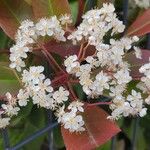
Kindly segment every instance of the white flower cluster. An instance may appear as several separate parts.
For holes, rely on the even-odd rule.
[[[53,88],[52,88],[50,79],[45,79],[45,77],[43,73],[44,69],[45,68],[41,66],[35,67],[33,66],[32,68],[31,66],[29,71],[25,70],[23,72],[23,76],[22,81],[25,85],[25,91],[29,93],[21,92],[24,91],[21,89],[18,95],[19,103],[20,106],[24,106],[26,105],[28,100],[26,98],[30,97],[33,101],[33,104],[36,104],[40,106],[49,109],[53,109],[51,110],[57,111],[56,115],[58,118],[58,122],[63,124],[64,126],[64,128],[69,129],[70,132],[75,132],[84,131],[84,122],[82,116],[77,113],[85,111],[82,109],[83,103],[76,101],[72,102],[68,107],[68,110],[72,110],[69,112],[65,112],[65,107],[64,102],[68,101],[69,91],[65,90],[61,85],[58,90],[53,91]],[[27,95],[29,95],[30,96],[25,96]],[[23,98],[24,95],[25,97]]]
[[[87,40],[92,45],[97,45],[97,44],[102,42],[103,41],[103,37],[107,34],[106,33],[112,29],[111,35],[114,35],[114,33],[119,33],[123,32],[125,27],[122,23],[122,22],[118,20],[116,14],[114,13],[115,9],[113,5],[111,4],[103,4],[103,7],[100,9],[96,9],[88,11],[82,18],[83,18],[83,22],[78,26],[77,31],[73,32],[69,37],[68,35],[68,39],[71,39],[73,42],[75,44],[80,41]]]
[[[127,95],[127,87],[132,79],[130,75],[130,66],[126,60],[124,59],[127,52],[132,48],[135,50],[135,56],[141,60],[141,52],[139,48],[134,46],[134,43],[138,41],[138,36],[117,38],[116,34],[124,32],[125,27],[122,22],[117,17],[114,6],[111,4],[103,4],[102,8],[88,11],[83,17],[82,23],[78,26],[76,30],[71,33],[65,34],[68,28],[68,24],[72,23],[71,17],[68,15],[64,15],[57,19],[56,15],[49,18],[41,18],[35,25],[32,21],[28,20],[23,21],[17,32],[16,39],[16,43],[10,50],[10,60],[11,62],[10,67],[22,72],[22,82],[24,86],[19,92],[16,97],[13,97],[9,94],[6,95],[8,103],[2,105],[2,111],[0,115],[0,127],[4,128],[8,125],[11,117],[17,114],[20,109],[17,105],[21,107],[27,105],[28,101],[32,100],[33,104],[49,109],[54,110],[59,122],[67,129],[71,132],[80,132],[85,130],[82,114],[84,111],[84,102],[76,101],[69,103],[64,103],[69,100],[69,91],[62,86],[55,89],[52,87],[51,80],[45,77],[44,72],[44,66],[32,66],[28,69],[21,70],[25,65],[24,59],[27,58],[27,53],[33,51],[33,47],[36,43],[39,37],[49,36],[59,41],[71,40],[75,44],[79,44],[81,45],[78,56],[76,55],[72,55],[66,58],[64,62],[67,74],[73,75],[72,79],[77,78],[87,96],[94,98],[103,95],[108,96],[112,98],[112,104],[109,106],[113,113],[107,118],[116,119],[121,118],[121,116],[138,115],[142,118],[146,113],[147,109],[144,107],[144,103],[150,104],[150,96],[148,96],[144,102],[141,93],[134,90],[131,91],[131,94]],[[150,71],[150,64],[146,64],[140,68],[140,72],[146,76],[141,79],[144,84],[142,87],[147,93],[150,86],[150,77],[149,75]],[[90,51],[93,51],[93,56],[86,53],[90,45],[92,47]]]
[[[85,57],[84,55],[84,63],[75,55],[69,56],[64,62],[65,67],[67,72],[74,75],[79,78],[79,82],[82,86],[85,93],[90,97],[97,97],[103,95],[111,96],[112,100],[112,104],[110,106],[112,113],[109,118],[116,119],[122,116],[136,115],[143,116],[146,114],[146,108],[143,107],[143,100],[140,94],[133,90],[131,95],[125,96],[126,89],[128,84],[132,79],[130,75],[130,67],[128,63],[124,59],[126,53],[132,48],[133,44],[139,40],[137,36],[131,37],[124,37],[117,40],[112,37],[116,34],[124,31],[124,26],[121,21],[120,22],[114,12],[115,8],[112,4],[103,4],[103,8],[99,10],[92,10],[88,12],[83,16],[83,20],[82,22],[75,32],[67,37],[72,40],[74,44],[83,42],[95,46],[95,54],[91,56]],[[141,58],[141,52],[139,48],[133,47],[135,50],[135,54],[137,58]],[[107,42],[105,40],[105,36],[110,35],[111,39]],[[84,47],[82,51],[85,51]]]
[[[150,105],[150,57],[149,59],[149,63],[145,64],[144,65],[140,67],[139,71],[141,71],[139,72],[145,75],[141,78],[141,81],[137,86],[139,89],[143,91],[143,93],[148,94],[148,96],[145,100],[145,103],[149,105]]]
[[[20,109],[17,105],[17,99],[10,94],[11,93],[6,93],[6,104],[2,104],[1,107],[2,110],[0,112],[0,128],[5,128],[8,124],[9,126],[9,124],[11,117],[12,117],[18,114],[18,112]]]
[[[21,69],[21,68],[25,67],[25,63],[22,59],[27,58],[27,52],[31,52],[33,48],[30,45],[36,42],[38,37],[41,36],[45,36],[47,35],[54,38],[59,41],[66,41],[66,39],[64,36],[65,32],[62,27],[61,25],[68,24],[66,23],[70,24],[72,22],[70,17],[68,16],[70,15],[64,15],[58,19],[56,18],[58,17],[54,16],[48,19],[49,18],[44,18],[40,19],[35,25],[32,21],[28,20],[23,21],[17,32],[16,37],[16,43],[12,48],[11,46],[10,53],[11,51],[10,58],[11,63],[10,66],[12,68],[16,68],[20,73]]]
[[[65,129],[69,129],[70,132],[78,132],[85,131],[83,117],[79,114],[82,112],[84,112],[83,106],[84,104],[78,101],[75,101],[73,102],[69,105],[67,109],[68,109],[68,112],[65,112],[64,110],[65,106],[64,105],[58,109],[56,115],[58,118],[58,122],[62,123],[63,124]]]
[[[150,1],[148,0],[134,0],[135,5],[136,5],[141,8],[147,9],[150,8]]]
[[[72,109],[70,113],[65,113],[65,105],[62,104],[67,101],[69,96],[69,91],[61,86],[58,90],[53,90],[50,79],[46,79],[45,75],[43,74],[44,68],[43,66],[33,66],[29,68],[29,71],[25,69],[22,74],[22,81],[24,85],[24,88],[19,90],[19,92],[16,98],[20,107],[26,106],[28,101],[32,98],[33,104],[39,105],[37,106],[43,107],[47,109],[51,109],[58,112],[60,115],[61,111],[57,111],[63,109],[64,114],[58,116],[58,121],[62,123],[67,130],[68,128],[71,132],[78,131],[84,131],[84,122],[81,115],[78,115],[78,111],[83,112],[82,103],[78,102],[74,102],[69,105],[68,109]],[[27,52],[31,52],[32,50],[31,44],[36,43],[38,37],[43,36],[49,36],[59,41],[67,41],[64,35],[65,31],[63,30],[63,26],[67,27],[67,25],[72,23],[71,15],[64,14],[58,20],[56,16],[49,18],[51,19],[45,18],[40,19],[35,25],[32,21],[28,20],[23,21],[17,32],[16,39],[16,44],[10,50],[11,54],[10,55],[11,64],[10,65],[11,68],[16,68],[16,70],[20,72],[22,67],[25,67],[24,58],[27,58]],[[17,115],[18,107],[13,108],[13,105],[1,105],[5,111],[9,115]],[[4,127],[9,124],[10,118],[2,118],[1,121]],[[61,117],[61,121],[59,121],[60,119]]]
[[[59,89],[54,91],[52,85],[51,87],[51,83],[50,79],[46,78],[44,74],[43,75],[44,67],[42,66],[36,66],[38,67],[33,66],[31,67],[30,67],[29,71],[25,70],[24,69],[22,76],[22,81],[24,84],[24,89],[20,89],[20,90],[17,96],[19,105],[22,106],[26,106],[28,101],[29,101],[29,98],[32,98],[33,102],[33,104],[36,104],[41,107],[54,110],[59,107],[59,105],[68,100],[69,92],[70,91],[66,90],[61,86],[60,85]]]
[[[110,108],[113,110],[111,116],[107,117],[110,119],[118,119],[122,116],[126,117],[132,115],[140,115],[138,116],[142,117],[146,115],[147,108],[145,108],[143,104],[144,104],[144,100],[142,99],[141,94],[140,92],[136,92],[135,90],[132,90],[131,95],[129,95],[126,97],[125,97],[121,95],[116,96],[113,100],[113,104],[110,105]]]
[[[60,110],[62,106],[63,104],[63,107],[64,114],[58,115],[58,121],[64,125],[65,128],[70,130],[72,132],[77,131],[84,131],[84,122],[81,115],[77,115],[78,111],[82,112],[84,111],[82,107],[84,103],[78,102],[73,102],[69,105],[68,109],[72,111],[69,113],[65,113],[65,104],[64,106],[63,103],[67,101],[69,96],[69,91],[64,88],[60,85],[59,89],[54,91],[52,85],[51,87],[51,83],[50,79],[46,79],[45,75],[43,74],[44,68],[43,66],[33,66],[28,70],[30,71],[24,70],[22,76],[22,81],[24,84],[24,88],[19,90],[19,92],[16,98],[12,97],[9,92],[6,94],[8,102],[8,104],[2,104],[3,113],[7,114],[8,118],[4,118],[0,117],[0,127],[6,127],[9,123],[10,119],[9,116],[10,117],[18,114],[18,111],[21,109],[18,107],[16,107],[17,102],[20,107],[25,106],[26,106],[29,99],[33,99],[33,104],[37,104],[38,106],[42,107],[56,111],[59,113],[62,113],[57,110]],[[60,118],[61,116],[61,120],[60,122]]]

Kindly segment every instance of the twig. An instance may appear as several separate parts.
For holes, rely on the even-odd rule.
[[[99,102],[95,103],[91,103],[93,104],[87,103],[86,106],[88,107],[101,105],[109,105],[113,103],[111,102]]]

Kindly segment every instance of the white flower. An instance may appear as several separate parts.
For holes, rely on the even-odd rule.
[[[123,91],[124,93],[125,85],[123,84],[119,85],[118,85],[114,87],[110,87],[110,91],[109,95],[112,97],[122,97]]]
[[[143,108],[139,113],[140,118],[141,117],[144,117],[147,113],[147,108]]]
[[[62,15],[59,19],[62,25],[69,24],[73,23],[72,22],[72,19],[70,14],[64,14],[66,15]]]
[[[15,106],[17,101],[18,100],[14,97],[8,92],[4,95],[6,96],[6,100],[9,105]]]
[[[29,71],[25,70],[23,72],[22,77],[23,75],[22,82],[29,84],[31,83],[34,84],[38,84],[41,80],[45,79],[45,75],[43,74],[44,68],[43,66],[36,66],[38,67],[33,66],[31,67],[30,67]]]
[[[135,54],[137,58],[142,59],[142,53],[140,48],[134,46]]]
[[[97,93],[101,95],[102,94],[104,89],[109,89],[109,83],[110,77],[108,77],[105,73],[104,74],[102,70],[101,72],[96,75],[96,79],[93,84],[93,85],[96,89]]]
[[[139,37],[137,36],[133,36],[132,39],[134,42],[138,42],[139,41]]]
[[[18,95],[17,94],[18,102],[19,106],[26,106],[28,101],[29,101],[29,92],[25,90],[21,89],[20,88]]]
[[[6,115],[11,117],[18,114],[18,111],[21,109],[15,105],[17,105],[17,98],[13,97],[8,91],[5,95],[6,97],[7,104],[2,104],[1,106],[4,111],[5,114],[8,114]]]
[[[35,26],[36,26],[36,31],[37,29],[36,33],[39,35],[44,36],[49,35],[47,36],[52,36],[58,40],[61,41],[65,41],[66,39],[64,36],[65,32],[64,31],[60,25],[60,21],[58,20],[56,16],[54,16],[48,19],[46,18],[42,18]]]
[[[150,95],[145,99],[145,103],[149,105],[150,105]]]
[[[76,76],[81,78],[87,76],[85,75],[90,75],[91,69],[92,71],[92,66],[89,64],[83,64],[85,65],[80,65],[79,69],[76,71]]]
[[[50,97],[52,96],[48,94],[48,95],[42,91],[39,91],[35,93],[32,98],[33,100],[33,104],[37,104],[38,106],[43,107],[49,109],[49,108],[54,109],[54,107],[55,107],[53,98]]]
[[[45,82],[39,82],[39,83],[36,87],[37,92],[38,90],[45,91],[49,92],[49,93],[53,92],[53,89],[51,85],[50,87],[51,83],[50,79],[46,79],[46,80],[43,81]]]
[[[141,73],[145,73],[143,74],[147,77],[146,78],[150,79],[150,63],[148,63],[144,64],[144,65],[140,67],[139,72]],[[150,62],[150,57],[149,60]]]
[[[148,9],[150,6],[150,1],[148,0],[134,0],[135,3],[138,7]],[[133,5],[133,4],[132,3],[132,5]]]
[[[83,105],[85,105],[81,102],[77,101],[73,101],[68,107],[68,109],[75,112],[79,111],[80,112],[84,112]]]
[[[47,35],[52,36],[54,33],[53,28],[51,28],[51,23],[50,19],[43,18],[41,19],[40,20],[36,25],[36,29],[38,34],[42,36],[46,36]]]
[[[117,83],[120,84],[129,83],[132,79],[133,78],[129,75],[129,71],[127,70],[122,70],[118,71],[118,72],[114,74],[114,76],[117,80]]]
[[[17,42],[15,43],[21,43],[22,46],[29,44],[34,43],[34,39],[38,38],[36,36],[34,24],[32,21],[28,20],[24,20],[21,24],[21,26],[19,28],[17,32],[16,39]]]
[[[80,115],[76,115],[76,113],[72,111],[70,112],[68,112],[63,115],[62,120],[63,125],[64,123],[64,128],[67,129],[69,129],[70,132],[80,132],[85,130],[86,129],[82,126],[84,126],[84,122],[82,116]]]
[[[91,66],[95,67],[99,67],[100,66],[100,62],[96,59],[91,56],[88,56],[86,59],[86,60]]]
[[[58,119],[58,123],[61,123],[62,122],[62,118],[65,113],[65,109],[64,111],[65,107],[65,105],[61,106],[63,107],[60,107],[57,109],[55,114]]]
[[[63,87],[59,87],[59,89],[53,93],[53,98],[55,102],[55,103],[60,104],[68,100],[69,92],[69,91],[64,89]]]
[[[78,57],[75,55],[71,55],[73,56],[69,56],[69,57],[65,59],[64,64],[66,68],[66,71],[71,74],[73,74],[79,67],[79,62],[77,61]]]
[[[11,105],[2,104],[1,106],[3,110],[4,108],[5,113],[9,116],[13,116],[18,114],[18,111],[21,109],[18,107],[14,107]]]
[[[136,90],[132,90],[131,93],[133,95],[128,95],[127,100],[130,101],[137,100],[142,98],[141,95],[141,93],[139,92],[134,91]]]
[[[11,61],[13,62],[9,65],[11,69],[12,67],[12,69],[17,68],[15,69],[19,72],[21,72],[21,68],[25,67],[25,63],[24,62],[21,58],[17,58],[15,61]],[[10,57],[10,59],[11,59],[11,58]]]
[[[108,31],[112,29],[112,34],[117,33],[123,32],[125,27],[124,26],[121,21],[118,20],[115,13],[114,12],[115,9],[113,5],[111,4],[103,4],[103,7],[100,9],[96,9],[88,11],[83,17],[83,21],[82,22],[78,27],[77,31],[73,32],[72,34],[68,36],[68,39],[71,39],[73,42],[75,44],[83,39],[87,40],[91,45],[96,45],[101,42],[103,38]]]
[[[1,118],[0,116],[0,128],[4,128],[9,125],[10,121],[10,118],[9,117],[5,118]]]

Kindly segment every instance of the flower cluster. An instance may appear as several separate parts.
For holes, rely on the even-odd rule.
[[[137,58],[141,60],[141,52],[139,48],[134,45],[139,40],[137,36],[131,37],[119,37],[117,34],[123,33],[125,28],[122,22],[117,17],[114,6],[111,4],[103,4],[102,9],[94,9],[89,11],[83,16],[83,20],[76,30],[68,33],[68,25],[72,23],[70,15],[62,15],[59,19],[55,16],[48,18],[41,18],[35,25],[32,21],[28,20],[23,21],[17,32],[16,39],[16,43],[10,50],[10,60],[11,62],[10,67],[22,72],[22,78],[23,88],[19,90],[19,92],[15,98],[9,94],[6,95],[7,99],[7,103],[2,105],[2,110],[0,114],[0,127],[2,128],[8,125],[11,117],[17,114],[20,109],[18,106],[22,107],[27,105],[28,101],[31,101],[39,107],[43,107],[54,111],[59,123],[60,123],[71,132],[80,132],[85,130],[85,123],[82,114],[84,111],[84,103],[80,102],[70,86],[70,79],[74,80],[80,83],[86,95],[91,98],[96,98],[102,95],[112,98],[110,108],[112,112],[108,118],[113,119],[117,119],[123,116],[125,117],[131,115],[138,115],[142,118],[146,113],[147,109],[144,105],[145,103],[150,104],[150,95],[144,101],[141,90],[150,94],[148,89],[150,89],[150,75],[149,77],[150,69],[150,63],[144,65],[140,68],[140,72],[144,74],[141,80],[142,82],[137,85],[141,87],[136,92],[135,90],[127,91],[129,84],[132,80],[130,73],[130,64],[126,61],[125,57],[129,50],[133,49]],[[27,58],[27,53],[33,51],[35,46],[39,39],[39,37],[43,37],[48,36],[56,40],[65,42],[67,40],[74,44],[81,45],[77,56],[76,54],[67,57],[64,61],[64,66],[66,67],[66,71],[61,68],[54,59],[49,60],[56,63],[55,64],[66,77],[67,74],[67,82],[61,84],[61,86],[54,87],[51,80],[44,75],[44,66],[32,66],[28,69],[21,70],[25,65],[24,59]],[[50,59],[50,53],[47,52],[48,59]]]
[[[55,114],[58,118],[58,122],[62,123],[67,130],[68,128],[71,132],[80,131],[84,131],[84,122],[81,115],[78,115],[78,111],[81,112],[85,111],[82,109],[83,103],[79,102],[73,102],[68,106],[68,110],[71,110],[71,113],[65,112],[65,106],[64,102],[68,101],[69,93],[70,92],[63,87],[61,86],[60,85],[59,89],[54,91],[52,85],[51,87],[51,83],[50,79],[46,78],[44,74],[43,75],[44,67],[42,66],[33,66],[28,70],[24,70],[22,76],[22,83],[24,84],[24,88],[19,90],[17,97],[12,97],[9,92],[6,95],[8,103],[6,106],[6,104],[2,104],[3,113],[7,114],[7,118],[1,117],[1,121],[0,124],[1,128],[3,128],[7,125],[9,124],[10,118],[8,118],[18,114],[19,109],[21,108],[17,107],[16,108],[17,102],[20,107],[26,106],[28,101],[32,100],[33,104],[35,104],[39,106],[44,108],[53,110],[59,112]],[[57,111],[62,109],[63,108],[63,113],[61,113],[62,111]]]
[[[65,106],[64,105],[59,109],[57,111],[56,115],[58,118],[58,122],[63,124],[65,129],[69,129],[70,132],[76,132],[74,131],[78,132],[85,131],[83,117],[79,114],[82,112],[84,112],[83,106],[84,104],[78,101],[76,101],[72,102],[68,107],[67,106],[68,112],[65,112],[64,110]]]
[[[88,12],[83,16],[83,20],[82,22],[75,32],[68,36],[68,39],[72,40],[74,44],[83,43],[88,44],[83,48],[82,57],[74,55],[68,57],[64,62],[67,72],[74,75],[79,78],[79,82],[82,86],[84,91],[88,96],[93,98],[102,95],[110,96],[112,99],[112,103],[110,106],[112,113],[109,118],[116,119],[120,118],[121,116],[138,115],[142,117],[146,114],[147,109],[143,107],[143,100],[140,93],[133,90],[130,95],[126,96],[126,89],[129,82],[133,79],[130,75],[130,65],[126,62],[124,58],[126,54],[131,48],[135,49],[135,54],[137,58],[141,59],[141,53],[140,49],[134,46],[133,47],[134,43],[138,41],[138,37],[134,36],[135,37],[123,37],[119,39],[113,38],[115,34],[123,32],[125,28],[121,21],[119,21],[114,12],[115,8],[112,4],[104,4],[102,9],[98,10],[92,10]],[[85,55],[87,48],[90,44],[95,47],[94,51],[94,55],[85,57]],[[111,37],[109,41],[105,41],[105,36],[109,35],[110,30],[111,32],[110,37]],[[84,61],[84,63],[81,62]]]
[[[145,103],[149,105],[150,105],[150,95],[149,97],[150,91],[150,57],[149,59],[149,63],[145,64],[144,65],[140,67],[139,71],[141,71],[139,72],[145,75],[142,77],[141,78],[141,82],[136,86],[141,90],[143,90],[141,91],[145,94],[147,94],[147,98],[145,99]]]
[[[31,44],[36,43],[37,39],[41,36],[45,36],[47,35],[54,38],[59,41],[66,41],[66,39],[64,36],[65,32],[62,27],[61,25],[63,25],[66,23],[71,23],[71,19],[69,16],[65,15],[58,19],[56,18],[58,17],[54,16],[48,19],[49,18],[44,18],[40,19],[35,25],[32,21],[28,20],[23,21],[17,32],[16,37],[16,43],[12,48],[11,46],[10,53],[11,51],[10,58],[11,63],[10,66],[12,68],[16,68],[20,73],[21,69],[21,68],[25,67],[25,63],[22,59],[27,58],[27,52],[32,52],[33,48],[31,45]]]
[[[115,9],[113,5],[111,4],[103,4],[103,7],[100,9],[96,9],[88,11],[82,18],[83,18],[83,22],[78,26],[77,31],[73,32],[69,37],[68,35],[68,39],[71,39],[75,45],[78,42],[85,40],[89,40],[87,41],[92,45],[97,45],[103,41],[103,38],[110,29],[112,29],[111,35],[115,35],[114,34],[119,32],[119,33],[123,32],[125,27],[119,19],[118,21],[116,14],[114,13]]]
[[[20,89],[18,94],[14,99],[17,104],[21,107],[26,106],[29,100],[32,100],[33,104],[49,109],[56,111],[58,115],[58,121],[62,123],[67,130],[68,128],[71,132],[78,131],[84,131],[84,122],[81,115],[78,114],[78,110],[83,113],[82,103],[79,102],[70,104],[68,108],[71,112],[65,112],[65,107],[64,103],[68,100],[69,95],[69,91],[61,86],[55,91],[51,85],[51,80],[45,77],[44,73],[43,75],[44,67],[42,66],[32,66],[28,70],[24,69],[22,75],[23,89]],[[21,72],[23,67],[25,67],[25,63],[23,59],[27,58],[27,53],[32,52],[33,48],[33,44],[37,42],[38,38],[41,36],[49,36],[59,41],[67,41],[64,35],[65,33],[63,26],[67,27],[72,21],[71,16],[64,14],[58,20],[56,16],[52,16],[51,18],[41,18],[35,25],[32,21],[28,20],[23,21],[17,32],[16,39],[16,44],[10,48],[10,53],[11,51],[10,58],[11,63],[10,66],[12,68],[16,68],[17,71]],[[17,115],[17,112],[21,109],[18,107],[13,107],[16,106],[9,103],[8,105],[3,104],[2,107],[4,111],[1,113],[7,113],[9,117],[8,118],[1,118],[1,122],[0,126],[2,128],[9,124],[10,116]],[[61,114],[58,110],[63,109],[64,114]],[[61,122],[60,120],[61,117]]]
[[[1,107],[0,116],[0,128],[5,128],[8,124],[9,126],[9,124],[11,117],[12,117],[18,114],[18,112],[20,109],[17,105],[17,99],[10,94],[11,93],[6,93],[6,97],[5,101],[6,103],[1,105],[2,109]]]

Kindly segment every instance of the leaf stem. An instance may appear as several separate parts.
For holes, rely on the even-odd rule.
[[[78,99],[74,92],[72,87],[70,83],[69,82],[67,83],[69,90],[70,94],[71,93],[73,100],[77,100]]]
[[[99,102],[95,103],[91,103],[93,104],[87,103],[86,106],[88,107],[101,105],[109,105],[113,103],[111,102]]]
[[[46,58],[50,66],[52,67],[55,72],[57,72],[56,68],[55,67],[51,62],[46,53],[43,49],[42,52]]]
[[[41,47],[45,52],[49,58],[57,68],[61,71],[65,73],[64,71],[59,65],[50,53],[46,50],[44,46],[41,46]]]
[[[85,44],[81,44],[80,49],[78,55],[78,60],[80,58],[82,54],[83,46]]]
[[[82,61],[83,60],[85,56],[86,50],[90,44],[89,41],[86,46],[83,48],[83,52],[81,57],[80,60]]]

